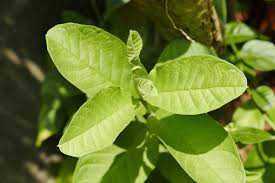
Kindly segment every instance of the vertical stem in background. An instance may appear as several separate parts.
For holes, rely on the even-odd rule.
[[[240,54],[238,49],[235,44],[230,44],[231,47],[233,51],[236,56],[237,60],[238,59],[240,58]]]

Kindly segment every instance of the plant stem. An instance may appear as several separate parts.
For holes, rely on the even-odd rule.
[[[231,47],[233,51],[237,58],[238,60],[240,57],[240,53],[236,45],[234,44],[230,44]]]

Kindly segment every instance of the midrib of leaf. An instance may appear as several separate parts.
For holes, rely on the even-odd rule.
[[[81,59],[76,55],[71,52],[70,49],[68,49],[63,46],[57,41],[48,37],[47,39],[52,41],[53,42],[54,42],[60,47],[70,54],[75,58],[78,60],[82,61],[86,61],[85,62],[89,69],[93,70],[95,72],[103,78],[107,83],[111,83],[111,85],[115,86],[119,86],[116,84],[112,82],[114,81],[110,80],[108,79],[110,78],[106,78],[105,75],[98,71],[89,64],[89,62],[83,59]],[[121,76],[122,78],[122,74],[123,74],[122,72]],[[124,63],[123,66],[125,65]],[[125,70],[124,68],[123,70]]]
[[[116,111],[108,114],[108,115],[105,116],[107,117],[100,119],[102,120],[98,120],[98,122],[94,125],[89,128],[82,133],[72,138],[71,138],[65,142],[61,144],[58,145],[58,147],[59,147],[63,146],[72,141],[74,141],[78,138],[79,138],[85,134],[90,132],[91,131],[95,128],[99,128],[97,127],[101,124],[105,124],[107,120],[108,123],[108,120],[114,116],[114,115],[122,113],[124,111],[130,110],[129,109],[133,106],[127,106],[122,108],[121,109],[121,110]],[[72,123],[71,123],[67,129],[69,129]],[[96,143],[92,143],[96,146],[97,146]],[[63,134],[65,135],[67,131]]]

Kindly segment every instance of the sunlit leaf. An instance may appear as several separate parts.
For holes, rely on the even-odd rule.
[[[127,60],[127,49],[125,44],[116,37],[99,28],[92,26],[69,23],[57,25],[48,31],[46,35],[47,45],[48,50],[59,72],[69,81],[91,97],[95,95],[99,90],[112,86],[120,87],[134,92],[133,84],[131,81],[131,67]]]
[[[157,95],[145,95],[142,97],[152,105],[173,113],[182,114],[196,114],[205,113],[216,109],[220,107],[241,95],[245,90],[247,86],[247,82],[243,73],[234,66],[221,59],[212,56],[204,55],[193,56],[182,58],[167,62],[154,68],[150,73],[148,77],[152,82],[157,91]]]
[[[116,138],[133,119],[135,114],[133,105],[129,94],[125,92],[118,88],[109,88],[100,91],[95,97],[90,99],[85,103],[79,109],[74,116],[59,143],[59,147],[61,151],[65,154],[78,157],[100,150],[109,146],[114,142]]]

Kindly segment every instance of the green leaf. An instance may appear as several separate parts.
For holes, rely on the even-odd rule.
[[[253,30],[245,24],[240,22],[229,22],[231,23],[227,23],[225,27],[224,40],[226,44],[233,44],[240,43],[248,41],[257,37],[257,35],[254,30]]]
[[[198,56],[193,56],[182,58],[167,62],[154,68],[150,73],[148,77],[153,83],[157,91],[157,95],[145,95],[142,97],[152,105],[173,113],[182,114],[196,114],[205,113],[218,108],[241,95],[245,90],[247,86],[247,82],[243,73],[230,63],[215,57],[206,55],[202,55]]]
[[[151,155],[150,149],[153,148],[158,149],[158,146],[150,146],[139,148],[131,148],[127,150],[118,147],[113,145],[113,146],[107,148],[98,152],[90,154],[86,156],[80,158],[77,164],[73,179],[75,183],[85,182],[94,183],[108,183],[112,182],[127,183],[144,183],[148,176],[155,166],[149,159]]]
[[[257,90],[253,90],[251,91],[252,97],[254,101],[262,110],[267,112],[268,111],[274,107],[275,107],[275,96],[273,92],[272,88],[271,88],[267,86],[260,86],[255,89]]]
[[[186,172],[197,182],[226,183],[245,183],[245,173],[235,145],[233,140],[223,128],[214,120],[206,114],[193,116],[172,115],[162,118],[163,119],[158,118],[159,115],[157,111],[156,116],[157,120],[152,120],[151,124],[153,131],[157,134],[168,150]]]
[[[240,56],[243,61],[247,64],[255,69],[262,71],[268,71],[275,70],[275,47],[273,43],[267,41],[257,40],[251,40],[244,44],[240,52]]]
[[[185,57],[192,56],[200,54],[206,54],[216,56],[215,50],[209,48],[197,42],[191,42],[187,40],[182,39],[178,39],[169,43],[169,44],[163,51],[160,56],[158,60],[158,63],[166,62],[167,61]]]
[[[58,25],[49,30],[46,35],[47,47],[51,57],[60,73],[69,81],[85,93],[92,97],[99,91],[104,88],[112,86],[120,87],[126,90],[134,91],[133,83],[131,81],[131,66],[127,61],[127,47],[121,40],[99,28],[92,26],[69,23]]]
[[[66,158],[62,163],[60,168],[59,171],[57,178],[56,183],[72,183],[73,174],[77,160],[76,158],[66,157]]]
[[[265,141],[274,140],[275,138],[269,133],[263,130],[262,130],[255,128],[244,127],[236,130],[231,131],[230,133],[235,141],[236,142],[240,142],[243,144],[252,144],[259,143]]]
[[[129,62],[134,59],[139,58],[140,53],[142,49],[143,44],[142,39],[137,31],[131,30],[130,31],[129,36],[127,42],[127,50],[128,60]]]
[[[262,183],[262,181],[261,181],[264,171],[246,171],[246,183]]]
[[[236,109],[233,115],[233,119],[232,119],[236,128],[243,127],[249,127],[261,129],[264,129],[265,121],[264,116],[252,100],[250,100],[244,103]]]
[[[148,73],[145,68],[144,66],[141,62],[139,57],[142,47],[142,40],[138,32],[134,31],[131,30],[128,39],[127,44],[128,60],[132,67],[131,72],[132,70],[134,81],[135,81],[135,85],[139,93],[142,95],[149,92],[149,93],[153,92],[154,87],[151,81],[147,79]]]
[[[257,180],[253,182],[248,182],[251,183],[273,183],[275,180],[275,176],[274,172],[275,168],[274,160],[275,156],[275,142],[273,141],[268,141],[257,145],[253,147],[251,151],[249,152],[248,157],[245,163],[245,167],[249,170],[252,171],[256,171],[262,174],[262,176]]]
[[[124,129],[134,117],[135,113],[134,111],[134,107],[132,103],[130,95],[118,88],[108,88],[100,91],[94,98],[90,99],[85,103],[79,109],[74,116],[59,143],[59,147],[62,152],[67,155],[79,157],[102,149],[110,145],[114,142],[117,137]]]
[[[227,21],[227,4],[226,0],[214,0],[213,2],[218,15],[225,24]]]
[[[118,146],[126,149],[132,147],[136,147],[141,146],[144,142],[148,133],[147,129],[145,124],[135,121],[133,121],[120,133],[115,142],[116,145]]]
[[[248,156],[244,164],[245,168],[252,171],[253,170],[260,170],[264,168],[265,167],[265,163],[261,156],[259,154],[259,150],[258,145],[254,145],[250,151],[249,150]]]
[[[170,154],[166,153],[161,153],[159,159],[157,166],[157,167],[163,176],[171,183],[195,183],[195,182],[181,167]]]

